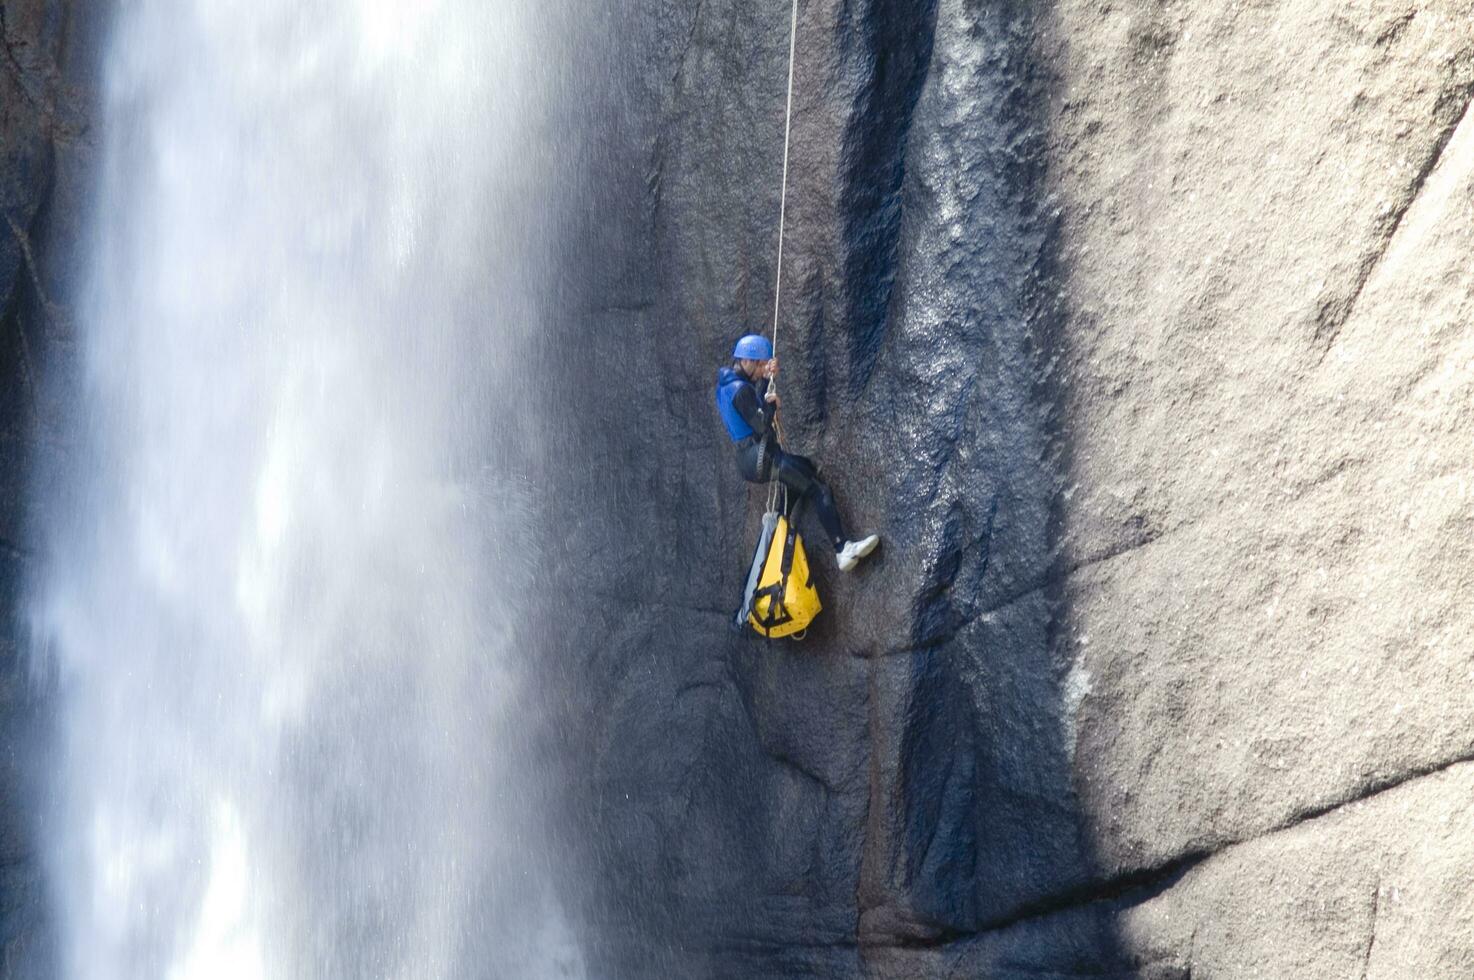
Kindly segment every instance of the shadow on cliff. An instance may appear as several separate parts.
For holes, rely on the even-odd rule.
[[[891,294],[879,343],[868,330],[850,339],[855,351],[876,350],[873,370],[858,379],[866,441],[885,444],[887,466],[868,469],[865,486],[885,486],[889,545],[882,614],[905,627],[904,636],[875,629],[887,642],[870,645],[870,796],[859,885],[859,938],[871,976],[925,976],[947,964],[980,976],[1133,974],[1106,917],[1087,909],[1104,878],[1074,786],[1073,710],[1079,690],[1066,651],[1073,638],[1061,538],[1070,474],[1068,424],[1057,366],[1068,342],[1055,178],[1048,168],[1049,105],[1059,94],[1037,47],[1051,13],[1035,3],[938,0],[925,80],[900,149],[904,163]],[[915,44],[914,34],[881,34],[888,45]],[[858,265],[864,275],[884,279],[870,264]]]
[[[864,486],[887,486],[888,567],[883,577],[889,621],[906,623],[906,635],[870,645],[871,791],[858,891],[860,943],[868,976],[1172,976],[1175,967],[1141,960],[1116,932],[1117,913],[1172,883],[1132,879],[1107,866],[1093,844],[1094,827],[1110,815],[1087,813],[1076,791],[1077,775],[1091,760],[1075,758],[1075,714],[1090,682],[1072,669],[1078,636],[1064,584],[1074,569],[1062,536],[1073,482],[1067,384],[1058,367],[1071,351],[1067,264],[1060,232],[1063,175],[1050,172],[1050,107],[1064,97],[1041,49],[1053,23],[1052,7],[1029,3],[938,0],[927,74],[902,151],[905,163],[892,293],[880,342],[867,330],[850,339],[853,349],[878,351],[856,399],[868,439],[885,443],[888,466],[868,469]],[[906,34],[892,33],[888,45],[915,43]]]
[[[620,59],[587,102],[586,203],[565,233],[572,253],[561,322],[547,342],[545,414],[568,422],[549,436],[546,578],[561,598],[546,630],[548,710],[561,719],[567,782],[552,798],[587,957],[597,976],[1134,976],[1107,909],[1118,890],[1094,855],[1074,787],[1072,708],[1079,690],[1063,647],[1072,636],[1059,539],[1071,463],[1056,362],[1068,339],[1060,296],[1064,282],[1045,136],[1054,84],[1035,47],[1050,11],[1025,2],[810,0],[802,5],[784,306],[785,410],[791,447],[820,459],[852,521],[885,535],[884,549],[855,577],[835,572],[815,528],[809,528],[826,611],[804,644],[767,643],[728,632],[763,496],[738,480],[711,404],[711,377],[736,335],[765,320],[771,301],[788,6],[670,0],[608,21]]]

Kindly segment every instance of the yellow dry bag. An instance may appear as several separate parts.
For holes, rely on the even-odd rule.
[[[813,582],[801,536],[784,515],[772,512],[765,515],[763,530],[750,574],[744,603],[748,624],[761,635],[768,638],[780,638],[803,633],[822,610],[822,604]]]

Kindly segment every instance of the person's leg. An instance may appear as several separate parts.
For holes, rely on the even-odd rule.
[[[775,473],[779,481],[793,493],[801,497],[806,497],[813,506],[826,534],[837,551],[843,547],[846,541],[843,525],[831,490],[819,476],[815,464],[807,458],[779,450],[774,461]]]

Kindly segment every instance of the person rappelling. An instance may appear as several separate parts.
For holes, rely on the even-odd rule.
[[[788,77],[773,306],[772,340],[758,333],[739,338],[732,352],[733,364],[719,368],[716,387],[716,404],[723,423],[736,448],[739,474],[750,483],[770,483],[767,506],[742,601],[732,621],[735,629],[753,628],[761,636],[803,638],[822,606],[809,569],[804,546],[796,527],[799,511],[811,504],[834,548],[838,567],[847,573],[879,545],[879,536],[872,533],[851,541],[846,535],[832,491],[819,475],[817,466],[808,458],[787,452],[782,445],[776,377],[779,365],[776,354],[782,294],[782,278],[798,20],[798,0],[792,0]]]
[[[779,482],[792,496],[793,501],[811,504],[834,548],[839,569],[849,572],[878,546],[879,536],[872,534],[853,540],[848,539],[831,489],[821,478],[813,460],[785,451],[780,443],[777,415],[781,402],[776,391],[769,387],[779,368],[769,339],[754,333],[738,340],[733,351],[734,364],[719,368],[715,401],[726,429],[736,448],[737,467],[743,479],[751,483]]]

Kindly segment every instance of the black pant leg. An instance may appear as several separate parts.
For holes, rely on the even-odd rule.
[[[837,550],[842,547],[846,539],[841,519],[831,490],[819,476],[815,464],[807,458],[787,453],[780,450],[775,460],[777,478],[791,492],[806,499],[812,504],[824,530]]]

